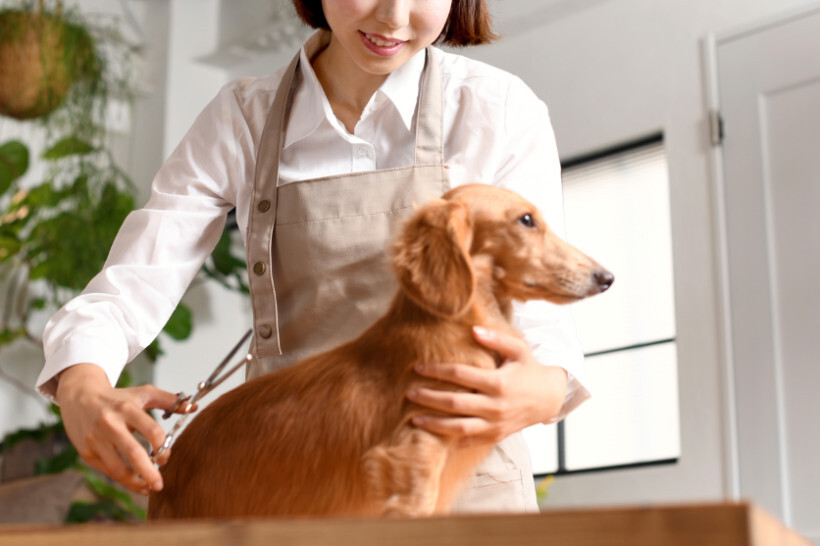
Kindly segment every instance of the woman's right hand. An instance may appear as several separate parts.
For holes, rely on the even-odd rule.
[[[161,474],[152,462],[149,455],[133,434],[137,431],[148,441],[156,452],[164,442],[165,431],[146,411],[152,409],[171,410],[176,400],[176,395],[151,385],[146,385],[130,388],[112,388],[102,367],[91,364],[79,364],[66,369],[60,374],[55,397],[61,408],[61,413],[68,436],[80,455],[88,464],[104,473],[134,492],[147,495],[150,489],[159,490],[163,487]],[[170,452],[166,452],[159,463],[163,464]]]

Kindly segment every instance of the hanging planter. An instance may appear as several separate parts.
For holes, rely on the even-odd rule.
[[[19,119],[30,119],[47,115],[61,105],[72,84],[79,79],[99,76],[99,71],[93,39],[83,27],[66,20],[63,15],[62,3],[58,0],[54,11],[47,11],[43,0],[39,0],[36,6],[0,9],[0,114]]]

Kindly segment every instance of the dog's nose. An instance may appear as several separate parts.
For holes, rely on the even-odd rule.
[[[614,275],[606,269],[601,269],[594,272],[594,278],[598,286],[600,292],[603,292],[610,288],[614,281]]]

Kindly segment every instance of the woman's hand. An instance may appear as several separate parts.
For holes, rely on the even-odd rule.
[[[163,428],[145,411],[151,409],[170,410],[176,401],[176,395],[159,389],[151,385],[119,389],[111,387],[104,371],[98,366],[91,364],[79,364],[66,369],[60,374],[56,395],[67,434],[80,455],[88,464],[104,473],[134,492],[147,495],[150,489],[162,490],[162,478],[145,449],[132,434],[138,431],[151,445],[155,451],[163,444],[165,436]]]
[[[455,392],[424,388],[415,389],[407,394],[410,400],[428,408],[449,414],[445,417],[423,414],[414,418],[414,424],[431,432],[447,436],[458,437],[463,444],[495,443],[520,430],[534,424],[548,421],[557,416],[563,404],[567,385],[566,371],[559,367],[541,365],[535,361],[525,340],[501,331],[474,327],[474,337],[484,346],[499,353],[505,361],[499,368],[490,370],[482,369],[465,364],[442,363],[421,365],[416,371],[426,377],[447,381],[469,390],[471,392]]]

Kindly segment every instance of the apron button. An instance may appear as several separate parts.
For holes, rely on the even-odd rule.
[[[259,327],[257,331],[259,336],[265,339],[267,339],[271,337],[272,333],[272,328],[267,325],[263,325]]]
[[[253,267],[253,270],[256,275],[260,276],[264,274],[266,270],[266,265],[262,262],[256,262]]]
[[[262,200],[264,201],[259,202],[257,207],[259,212],[263,212],[262,213],[266,212],[270,209],[271,205],[270,201],[266,200]]]

